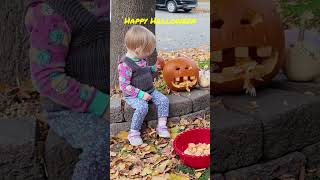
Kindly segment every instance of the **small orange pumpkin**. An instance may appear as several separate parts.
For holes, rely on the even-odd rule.
[[[174,91],[183,91],[187,90],[188,91],[193,88],[198,84],[199,78],[199,69],[195,62],[192,60],[188,58],[184,57],[177,57],[177,58],[170,60],[166,61],[164,66],[163,69],[163,76],[164,80],[169,88]]]

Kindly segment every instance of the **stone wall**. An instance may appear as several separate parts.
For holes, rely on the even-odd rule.
[[[258,179],[262,180],[266,179],[304,179],[305,173],[320,168],[320,83],[306,83],[288,82],[283,76],[279,76],[268,88],[258,90],[258,97],[251,97],[243,95],[224,95],[212,98],[211,107],[213,121],[210,126],[213,132],[213,157],[212,166],[213,178],[219,180],[249,180]]]
[[[40,165],[36,163],[35,152],[35,141],[36,123],[35,119],[29,118],[31,119],[0,119],[0,179],[22,179],[27,180],[40,179],[44,177],[39,173],[40,169]]]
[[[190,93],[186,92],[180,92],[180,96],[176,95],[168,95],[169,101],[169,116],[168,121],[178,121],[182,117],[186,118],[191,117],[195,117],[199,115],[204,115],[205,113],[209,113],[210,107],[210,95],[208,89],[202,89],[198,88],[191,91]],[[121,131],[128,131],[130,126],[131,120],[134,110],[129,106],[120,98],[111,98],[110,111],[110,119],[111,123],[110,127],[111,135],[114,135]],[[148,113],[145,120],[145,125],[148,125],[152,127],[156,126],[157,120],[157,113],[155,104],[150,104]]]

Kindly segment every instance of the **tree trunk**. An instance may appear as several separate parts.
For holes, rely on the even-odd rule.
[[[28,41],[25,30],[24,25],[24,12],[25,8],[24,4],[25,0],[2,0],[0,7],[0,43],[1,41],[0,50],[0,83],[6,83],[12,85],[19,85],[22,80],[30,79],[29,67],[28,50]]]
[[[150,19],[155,17],[155,0],[150,1],[142,0],[113,0],[111,3],[111,21],[111,38],[110,42],[111,46],[110,53],[110,71],[111,89],[115,88],[118,83],[118,75],[117,71],[118,61],[126,52],[124,44],[124,37],[126,32],[130,27],[132,25],[124,25],[124,20],[127,16],[127,18],[148,18]],[[147,23],[145,27],[155,33],[155,25]],[[156,51],[152,56],[150,64],[155,63],[156,59]]]

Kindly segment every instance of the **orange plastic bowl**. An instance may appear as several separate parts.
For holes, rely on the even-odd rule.
[[[210,144],[210,128],[198,128],[194,129],[191,129],[183,132],[178,135],[175,139],[173,143],[174,149],[176,153],[177,153],[184,164],[190,167],[197,169],[205,168],[209,167],[210,163],[210,155],[204,156],[196,156],[185,154],[184,153],[184,152],[187,148],[189,143],[195,143],[193,144],[203,143]]]

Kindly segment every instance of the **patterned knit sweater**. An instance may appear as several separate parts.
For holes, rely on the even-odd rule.
[[[65,72],[66,59],[68,52],[71,39],[71,29],[63,17],[56,12],[48,5],[44,3],[35,1],[27,11],[25,19],[25,24],[30,36],[30,60],[31,76],[35,87],[41,94],[50,98],[64,106],[76,112],[89,112],[100,116],[104,113],[108,103],[108,95],[102,92],[97,89],[86,84],[82,84],[75,79],[66,75]],[[80,0],[81,4],[92,13],[99,18],[105,18],[109,16],[109,8],[106,0]],[[50,51],[43,51],[44,48]]]
[[[136,97],[142,99],[144,95],[145,92],[132,85],[131,86],[132,70],[125,62],[121,62],[118,66],[119,80],[119,86],[121,91],[128,95],[132,97]],[[141,59],[133,58],[132,61],[135,61],[136,64],[141,67],[146,67],[147,65],[147,63],[145,59]],[[157,70],[155,65],[149,67],[152,69],[152,72],[156,72]]]

